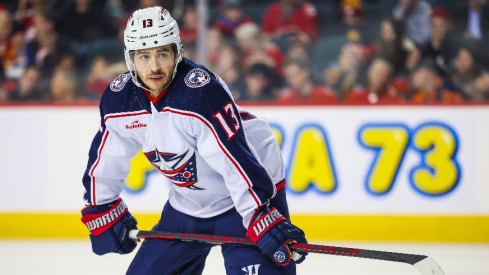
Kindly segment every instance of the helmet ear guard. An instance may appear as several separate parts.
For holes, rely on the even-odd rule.
[[[159,6],[136,10],[128,20],[124,33],[124,44],[125,48],[124,52],[126,64],[131,74],[133,82],[138,86],[149,91],[138,80],[135,66],[134,65],[134,51],[164,46],[171,45],[175,55],[175,65],[172,76],[168,84],[172,81],[176,73],[177,66],[183,58],[183,46],[179,34],[179,30],[177,22],[172,18],[170,14],[166,9]]]

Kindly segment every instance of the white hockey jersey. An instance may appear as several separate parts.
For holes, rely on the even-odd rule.
[[[86,191],[84,198],[87,205],[104,204],[118,199],[130,169],[130,161],[141,148],[145,155],[154,167],[173,183],[169,196],[169,202],[175,209],[191,216],[205,218],[216,216],[234,207],[243,217],[243,223],[246,228],[252,216],[258,207],[268,202],[285,183],[285,174],[281,152],[270,128],[265,120],[256,117],[236,105],[224,81],[204,67],[185,58],[178,66],[176,76],[169,86],[159,97],[154,99],[143,89],[136,86],[132,81],[129,73],[122,74],[107,87],[100,102],[101,126],[93,141],[89,154],[89,160],[83,179]]]

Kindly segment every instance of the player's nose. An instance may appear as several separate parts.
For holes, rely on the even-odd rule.
[[[150,67],[151,65],[150,69],[153,70],[157,70],[161,69],[161,65],[158,59],[159,58],[153,57],[151,57],[150,60]]]

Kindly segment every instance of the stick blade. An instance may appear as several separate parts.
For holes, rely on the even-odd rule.
[[[445,275],[441,268],[432,258],[428,257],[427,257],[413,265],[420,271],[422,275]]]

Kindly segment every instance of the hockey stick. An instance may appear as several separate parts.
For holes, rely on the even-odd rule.
[[[427,256],[410,254],[399,253],[361,249],[310,244],[295,243],[289,246],[292,251],[347,256],[370,259],[382,260],[405,263],[415,266],[420,271],[422,275],[444,275],[444,273],[438,264],[432,259]],[[225,236],[185,233],[178,233],[158,231],[146,231],[132,230],[128,233],[130,238],[136,240],[150,238],[164,239],[186,241],[193,241],[220,245],[225,244],[238,244],[256,246],[250,239]]]

